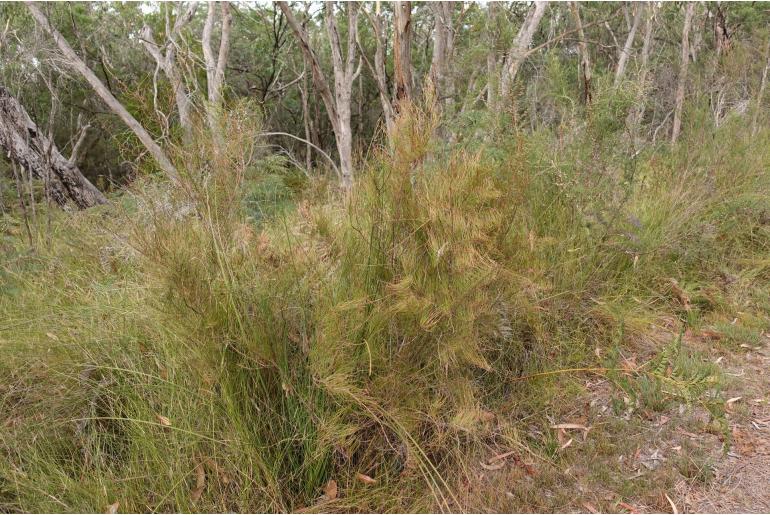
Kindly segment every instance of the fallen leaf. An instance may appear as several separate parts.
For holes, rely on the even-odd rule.
[[[492,471],[499,470],[503,468],[506,464],[505,460],[498,463],[494,464],[487,464],[483,462],[480,462],[480,464],[485,470]]]
[[[46,336],[53,340],[58,341],[59,339],[55,334],[48,332],[47,331]]]
[[[119,501],[117,501],[112,504],[106,507],[105,513],[110,514],[114,514],[118,513],[118,509],[120,505]]]
[[[599,513],[599,512],[595,506],[591,503],[585,500],[582,504],[585,509],[589,512],[593,514],[595,514]]]
[[[740,395],[739,397],[735,397],[728,400],[726,402],[727,405],[731,405],[736,402],[742,399],[742,398]]]
[[[630,512],[636,514],[640,512],[636,509],[636,508],[629,504],[624,502],[619,502],[619,506],[629,511]]]
[[[561,449],[559,450],[563,450],[570,446],[573,442],[573,439],[571,438],[559,448]]]
[[[488,463],[493,463],[496,461],[502,460],[510,456],[514,455],[516,451],[507,451],[509,452],[502,453],[494,456],[488,460]]]
[[[338,493],[338,489],[337,482],[331,478],[324,487],[324,494],[328,500],[333,500],[337,498]]]
[[[366,484],[372,484],[376,483],[376,480],[369,476],[364,474],[358,473],[357,472],[356,477],[359,481],[360,481]]]
[[[664,493],[665,496],[671,506],[673,515],[674,514],[678,514],[679,512],[675,504],[672,500],[668,495]]]
[[[191,493],[191,498],[192,502],[197,502],[200,498],[205,488],[205,483],[206,477],[204,468],[203,463],[198,463],[195,468],[196,480],[196,485],[195,489]]]
[[[157,414],[156,415],[156,416],[160,424],[164,426],[171,426],[171,422],[170,421],[167,417]]]
[[[551,426],[552,429],[573,429],[586,431],[590,428],[584,425],[575,423],[562,423],[560,424],[556,424]]]

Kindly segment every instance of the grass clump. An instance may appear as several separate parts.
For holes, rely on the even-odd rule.
[[[109,206],[70,216],[52,214],[51,228],[31,250],[20,232],[3,237],[4,264],[0,270],[0,409],[7,414],[0,430],[0,507],[3,511],[96,511],[116,502],[129,511],[459,510],[477,507],[458,491],[474,477],[475,456],[502,447],[526,448],[519,421],[538,421],[542,409],[573,399],[579,389],[551,371],[596,366],[595,352],[618,351],[608,368],[619,368],[621,354],[649,338],[650,324],[673,312],[677,325],[696,324],[733,306],[731,287],[711,286],[728,271],[746,279],[766,276],[768,185],[760,166],[769,160],[763,152],[736,154],[746,135],[726,127],[724,139],[695,156],[682,147],[629,156],[614,150],[623,128],[609,119],[623,119],[629,95],[598,100],[593,127],[572,142],[545,131],[497,136],[492,148],[438,149],[431,138],[439,123],[431,109],[404,108],[390,146],[365,163],[353,192],[338,195],[321,179],[307,179],[269,157],[255,155],[256,126],[238,109],[223,117],[223,130],[232,136],[214,146],[203,133],[178,159],[185,164],[183,187],[172,190],[153,182],[141,182]],[[663,410],[673,398],[699,403],[718,394],[718,372],[673,344],[658,348],[643,380],[620,385],[649,410]],[[561,443],[552,438],[528,450],[539,459],[553,460]],[[759,289],[753,298],[758,307],[767,304]],[[763,323],[759,307],[753,325]]]

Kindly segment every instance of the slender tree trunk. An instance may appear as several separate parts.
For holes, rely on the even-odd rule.
[[[49,21],[36,2],[27,1],[26,5],[32,15],[41,27],[51,35],[64,57],[73,68],[84,77],[97,94],[121,119],[132,131],[157,162],[161,169],[173,180],[179,180],[179,174],[174,166],[158,144],[147,131],[113,95],[101,81],[77,55],[69,44],[64,38],[49,22]]]
[[[377,86],[381,105],[388,135],[390,134],[394,126],[395,114],[394,108],[387,85],[387,81],[385,55],[386,51],[385,28],[385,22],[380,10],[380,2],[378,1],[375,8],[375,12],[373,16],[369,16],[372,26],[374,32],[376,47],[373,65],[366,59],[367,64],[370,68]],[[362,57],[366,58],[363,48],[361,48]]]
[[[635,141],[638,136],[640,124],[646,107],[647,81],[647,76],[649,68],[649,59],[653,33],[655,12],[655,5],[652,1],[645,4],[646,15],[644,39],[640,59],[640,70],[638,80],[640,89],[637,98],[636,107],[631,111],[630,123],[632,134]]]
[[[343,188],[348,189],[352,186],[353,174],[351,114],[351,107],[352,85],[360,70],[356,71],[355,66],[355,51],[357,39],[357,28],[358,6],[353,3],[347,4],[348,18],[348,33],[347,56],[343,55],[340,36],[333,10],[333,2],[329,1],[326,5],[326,25],[331,47],[332,60],[335,83],[335,93],[338,121],[338,131],[334,132],[340,158],[340,166]]]
[[[192,105],[189,92],[186,87],[182,75],[177,68],[176,55],[178,43],[177,39],[181,31],[192,19],[197,8],[197,2],[190,2],[184,13],[178,16],[173,28],[162,48],[155,41],[151,28],[145,24],[142,30],[141,37],[144,46],[148,53],[153,57],[157,64],[161,68],[171,84],[174,94],[180,125],[183,131],[183,138],[186,143],[190,143],[192,136],[192,127],[190,115]]]
[[[303,56],[305,63],[302,80],[299,88],[300,92],[302,106],[303,120],[303,124],[305,136],[305,159],[307,172],[310,173],[312,166],[312,146],[311,139],[312,139],[310,123],[310,115],[308,101],[308,97],[307,70],[306,61]]]
[[[429,4],[434,16],[433,51],[430,74],[435,90],[436,98],[447,110],[451,110],[454,93],[453,88],[452,74],[450,73],[449,66],[454,44],[454,30],[452,17],[453,1],[437,1]]]
[[[614,82],[615,87],[617,87],[621,81],[625,72],[626,65],[630,56],[631,51],[637,30],[640,23],[642,11],[644,10],[643,4],[638,4],[635,6],[636,10],[632,25],[623,48],[620,53],[620,56],[617,64]]]
[[[583,92],[582,99],[585,104],[590,104],[592,96],[591,86],[592,78],[592,73],[589,49],[584,32],[577,2],[570,2],[571,10],[578,34],[579,38],[579,42],[578,46],[580,51],[580,74],[583,84]]]
[[[394,22],[394,86],[395,92],[394,96],[396,103],[396,110],[398,110],[398,103],[402,101],[410,101],[412,97],[411,50],[411,1],[396,1],[394,7],[395,11]]]
[[[680,69],[675,98],[675,106],[672,130],[671,141],[673,145],[677,142],[681,129],[681,120],[684,102],[689,60],[689,34],[696,3],[692,2],[686,5],[685,12],[685,17],[683,25],[682,34],[681,56]]]
[[[717,2],[714,20],[714,30],[717,56],[721,56],[729,47],[729,34],[727,28],[727,23],[725,14],[720,2]]]
[[[756,105],[753,115],[752,122],[752,136],[755,136],[758,130],[758,119],[762,107],[762,103],[767,82],[768,71],[770,70],[770,41],[768,41],[765,52],[765,57],[766,63],[762,75],[760,85],[757,96]]]
[[[46,136],[31,119],[22,105],[4,87],[0,86],[0,146],[11,160],[27,171],[28,175],[45,181],[51,198],[60,206],[65,206],[70,200],[79,208],[87,208],[108,202],[103,194],[84,177],[75,163],[77,156],[77,150],[73,150],[73,159],[67,159],[60,152],[51,138]]]
[[[222,90],[229,51],[230,41],[230,28],[231,22],[230,3],[226,1],[222,2],[209,1],[207,17],[202,36],[202,47],[206,69],[208,94],[207,115],[210,127],[216,138],[220,138],[218,123],[222,100]],[[218,8],[221,12],[220,49],[216,55],[212,48],[212,35]]]
[[[544,14],[548,3],[544,1],[536,1],[530,9],[512,44],[507,57],[503,65],[503,69],[500,84],[499,96],[501,100],[506,98],[510,95],[513,84],[519,70],[525,59],[535,33]]]
[[[287,2],[281,0],[278,4],[284,14],[297,39],[301,49],[311,67],[314,84],[325,106],[334,134],[340,162],[341,186],[347,190],[352,186],[353,176],[351,109],[352,84],[360,72],[360,64],[356,70],[355,63],[355,48],[357,43],[358,5],[354,3],[347,4],[348,18],[348,31],[347,54],[344,58],[339,33],[333,11],[333,2],[326,2],[325,20],[331,46],[332,61],[334,77],[334,94],[331,89],[322,68],[318,56],[311,46],[307,32],[298,22]]]
[[[491,2],[487,4],[487,79],[486,102],[489,108],[495,105],[497,100],[497,88],[499,83],[497,65],[497,53],[496,49],[497,41],[497,31],[496,31],[498,11],[498,6],[497,2]]]

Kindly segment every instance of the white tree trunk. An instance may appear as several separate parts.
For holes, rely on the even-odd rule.
[[[326,2],[325,22],[331,46],[332,62],[334,77],[334,94],[330,87],[317,54],[310,45],[307,31],[299,24],[287,2],[282,1],[278,3],[298,41],[301,49],[311,67],[314,84],[325,106],[335,136],[335,140],[340,160],[340,178],[342,187],[347,190],[352,186],[353,176],[351,108],[352,85],[360,72],[360,64],[355,68],[355,50],[357,42],[358,14],[358,5],[354,3],[347,4],[348,22],[347,56],[343,56],[343,52],[339,33],[333,11],[333,2]]]
[[[675,107],[671,139],[672,145],[677,142],[681,129],[681,120],[684,102],[687,78],[689,57],[689,34],[696,3],[692,2],[686,5],[682,34],[681,57],[680,69],[675,99]]]
[[[208,6],[208,12],[202,35],[202,47],[206,69],[208,97],[206,109],[208,120],[212,133],[217,138],[221,138],[219,131],[218,123],[222,100],[222,90],[225,74],[225,70],[229,52],[231,16],[229,1],[217,2],[209,1]],[[212,48],[212,36],[218,8],[221,12],[221,25],[219,50],[216,55]]]
[[[638,4],[635,6],[636,10],[632,25],[623,48],[620,53],[620,56],[617,64],[614,82],[615,87],[617,87],[621,81],[625,72],[626,65],[630,56],[631,51],[635,37],[637,31],[640,23],[642,11],[644,10],[642,4]]]
[[[654,2],[647,2],[645,9],[647,12],[645,24],[645,32],[643,44],[640,57],[640,68],[638,80],[640,87],[638,96],[636,106],[631,112],[629,122],[634,140],[638,137],[639,129],[646,105],[647,81],[647,76],[649,68],[649,59],[654,25],[655,11],[656,8]]]
[[[190,94],[184,83],[182,75],[177,68],[176,61],[177,39],[181,31],[192,19],[197,8],[197,2],[191,2],[183,13],[178,16],[173,28],[162,47],[156,43],[151,30],[149,26],[145,25],[142,30],[141,36],[145,49],[153,57],[157,64],[161,68],[171,84],[174,94],[180,125],[183,131],[183,136],[185,143],[190,143],[192,135],[192,126],[190,118],[191,104]]]
[[[49,22],[49,21],[36,2],[26,1],[26,5],[32,15],[41,27],[52,36],[59,49],[72,68],[82,75],[98,95],[108,106],[128,126],[154,158],[162,170],[173,180],[179,180],[179,175],[177,170],[157,143],[147,131],[112,94],[99,79],[77,55],[65,39]]]
[[[535,33],[545,12],[548,2],[544,1],[536,1],[530,9],[512,44],[507,57],[503,65],[503,69],[501,78],[499,95],[501,99],[507,98],[510,94],[515,79],[521,66],[525,59]]]
[[[756,105],[753,115],[752,124],[752,136],[755,136],[758,130],[758,119],[762,107],[762,103],[767,82],[768,71],[770,70],[770,41],[768,41],[765,52],[766,63],[762,75],[760,85],[757,96]]]
[[[380,10],[379,0],[376,4],[374,15],[369,15],[375,38],[376,47],[373,66],[366,57],[362,47],[361,52],[371,70],[377,86],[382,110],[385,121],[387,134],[390,135],[394,126],[395,114],[394,106],[387,86],[387,81],[385,55],[386,50],[385,29],[385,21]]]

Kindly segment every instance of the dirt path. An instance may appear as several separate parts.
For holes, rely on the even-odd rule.
[[[713,480],[707,486],[694,486],[686,482],[678,484],[678,493],[687,512],[701,512],[726,513],[731,512],[770,513],[770,350],[766,344],[757,350],[753,349],[745,354],[738,354],[729,358],[732,362],[726,364],[728,376],[733,379],[727,393],[732,398],[741,397],[735,404],[734,412],[729,414],[733,444],[727,456],[721,456],[715,467]]]
[[[723,371],[725,388],[720,394],[726,401],[724,416],[716,420],[702,407],[674,401],[657,407],[631,402],[620,389],[605,378],[584,378],[582,400],[569,402],[556,398],[538,414],[545,420],[531,424],[526,436],[526,446],[540,450],[538,456],[501,446],[476,459],[482,463],[463,493],[472,511],[494,512],[701,513],[770,513],[770,336],[763,335],[759,346],[727,347],[707,338],[689,338],[683,345],[686,353],[694,353],[696,364],[718,363]],[[631,367],[648,360],[652,354],[642,350],[626,357]],[[674,332],[655,336],[649,347],[658,349],[676,336]],[[504,465],[493,456],[512,454]],[[728,451],[725,445],[725,430],[730,432]]]

